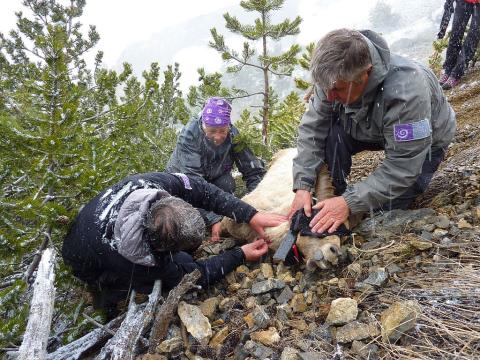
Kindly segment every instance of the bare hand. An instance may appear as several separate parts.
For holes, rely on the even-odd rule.
[[[298,210],[302,208],[304,209],[305,214],[309,217],[311,216],[312,212],[312,196],[310,192],[306,190],[297,190],[295,196],[295,197],[292,203],[291,208],[288,214],[288,219],[291,219],[294,213]]]
[[[264,230],[265,227],[273,227],[278,226],[282,223],[288,220],[286,216],[274,213],[257,212],[252,218],[249,223],[249,226],[255,231],[256,231],[260,238],[262,238],[268,241],[268,238],[265,233]]]
[[[213,224],[211,228],[211,237],[210,241],[213,242],[217,242],[220,240],[221,222],[216,222],[218,223]]]
[[[250,243],[242,246],[241,248],[244,253],[246,261],[256,261],[260,259],[268,250],[268,245],[266,241],[262,239],[260,239]]]
[[[342,196],[337,196],[320,202],[313,206],[314,209],[321,209],[315,217],[311,220],[310,225],[312,232],[322,233],[328,230],[329,233],[336,231],[339,226],[346,221],[349,215],[349,209],[347,204],[345,200]]]

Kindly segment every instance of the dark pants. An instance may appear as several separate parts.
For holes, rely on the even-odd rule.
[[[451,32],[446,54],[446,58],[443,66],[445,73],[459,80],[464,75],[466,64],[473,59],[476,51],[480,36],[480,4],[471,4],[461,0],[456,2],[456,4]],[[471,17],[470,29],[464,42],[463,39],[468,22]]]
[[[326,140],[326,160],[332,179],[333,184],[335,188],[336,195],[340,195],[346,190],[347,184],[346,180],[350,173],[352,164],[352,156],[362,151],[378,151],[383,150],[383,144],[362,142],[354,139],[348,134],[344,130],[338,121],[332,124],[329,135]],[[413,202],[414,198],[425,191],[439,165],[443,159],[444,153],[444,149],[439,149],[428,154],[423,165],[421,174],[410,188],[401,195],[383,206],[383,210],[400,209],[406,209]]]

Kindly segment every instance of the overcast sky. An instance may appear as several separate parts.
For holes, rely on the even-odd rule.
[[[84,25],[96,25],[101,38],[97,50],[104,50],[104,64],[109,67],[117,67],[123,61],[132,62],[127,56],[125,50],[136,43],[148,45],[156,33],[199,16],[232,8],[240,12],[239,0],[180,0],[172,1],[150,0],[88,0],[81,20]],[[298,4],[298,13],[287,15],[292,19],[299,14],[303,18],[301,32],[297,40],[301,45],[317,40],[329,30],[341,27],[363,28],[369,25],[368,15],[371,9],[379,0],[286,0],[292,4]],[[183,81],[189,82],[196,77],[196,68],[203,66],[208,71],[218,70],[222,63],[220,56],[212,49],[208,48],[208,34],[197,44],[191,44],[174,54],[170,54],[172,61],[180,62]],[[0,31],[6,33],[15,27],[15,11],[22,10],[21,0],[0,0]],[[425,3],[438,2],[439,12],[444,0],[432,0],[417,2],[413,0],[384,0],[391,5],[394,11],[402,12],[409,11],[415,13]],[[406,31],[407,35],[415,32],[416,25]],[[87,59],[93,61],[95,51],[88,55]],[[159,59],[145,59],[149,63]],[[393,39],[388,33],[387,40]],[[399,36],[404,37],[405,30]],[[171,34],[173,39],[176,34]]]

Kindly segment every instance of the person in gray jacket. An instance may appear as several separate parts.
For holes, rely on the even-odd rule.
[[[381,209],[407,208],[416,196],[425,191],[434,173],[443,159],[445,151],[452,140],[456,129],[455,115],[432,71],[419,63],[391,53],[385,40],[375,32],[341,29],[330,32],[318,43],[311,62],[311,71],[314,84],[314,93],[299,127],[298,154],[294,161],[293,168],[295,197],[291,207],[290,216],[298,209],[303,208],[307,215],[312,216],[312,196],[317,172],[323,163],[327,164],[338,196],[318,203],[313,208],[319,210],[310,223],[313,232],[335,231],[350,215]],[[349,186],[346,182],[352,164],[352,155],[365,150],[384,150],[386,159],[365,179]]]
[[[235,146],[234,140],[239,134],[238,130],[231,124],[231,106],[226,99],[218,97],[212,97],[206,101],[200,117],[191,119],[183,129],[177,141],[176,147],[173,152],[166,167],[166,171],[172,173],[183,173],[190,176],[199,176],[223,190],[233,194],[235,190],[235,181],[232,174],[234,163],[242,175],[248,191],[252,191],[262,179],[266,171],[263,162],[254,156],[250,149]],[[220,232],[220,221],[222,217],[212,212],[201,211],[206,221],[206,225],[212,228],[212,241],[218,241]]]

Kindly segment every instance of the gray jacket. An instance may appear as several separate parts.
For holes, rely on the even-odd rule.
[[[352,213],[364,212],[399,196],[410,187],[421,173],[423,162],[430,151],[441,148],[446,149],[453,138],[456,126],[455,115],[444,95],[433,72],[425,66],[395,54],[391,54],[384,39],[372,31],[362,31],[369,46],[373,66],[366,89],[357,104],[345,106],[337,102],[332,103],[327,101],[324,93],[317,85],[299,127],[298,154],[293,163],[294,189],[313,190],[317,171],[325,160],[325,142],[334,113],[338,114],[342,126],[353,138],[363,142],[382,144],[385,150],[385,160],[373,173],[364,180],[348,187],[342,195],[345,199]],[[414,139],[402,139],[402,124],[418,129]]]
[[[234,126],[231,126],[230,134],[223,144],[216,146],[211,143],[206,137],[202,127],[202,118],[192,119],[188,124],[186,124],[178,138],[176,146],[172,154],[166,167],[167,171],[172,173],[179,172],[188,175],[194,175],[202,177],[209,182],[211,182],[223,175],[232,171],[234,163],[242,174],[248,190],[253,190],[261,180],[265,172],[263,164],[248,148],[236,149],[234,143],[234,138],[240,134]]]
[[[206,137],[202,127],[202,117],[192,119],[185,126],[180,134],[175,148],[166,167],[166,171],[173,173],[183,173],[187,175],[200,176],[210,183],[226,174],[230,174],[235,164],[242,175],[243,179],[246,183],[247,191],[252,191],[262,179],[265,173],[265,169],[262,161],[255,157],[253,153],[247,148],[236,148],[234,142],[234,138],[240,134],[234,126],[231,126],[230,133],[224,143],[219,146],[214,146]],[[206,220],[208,226],[220,221],[222,217],[210,212],[201,211]]]

